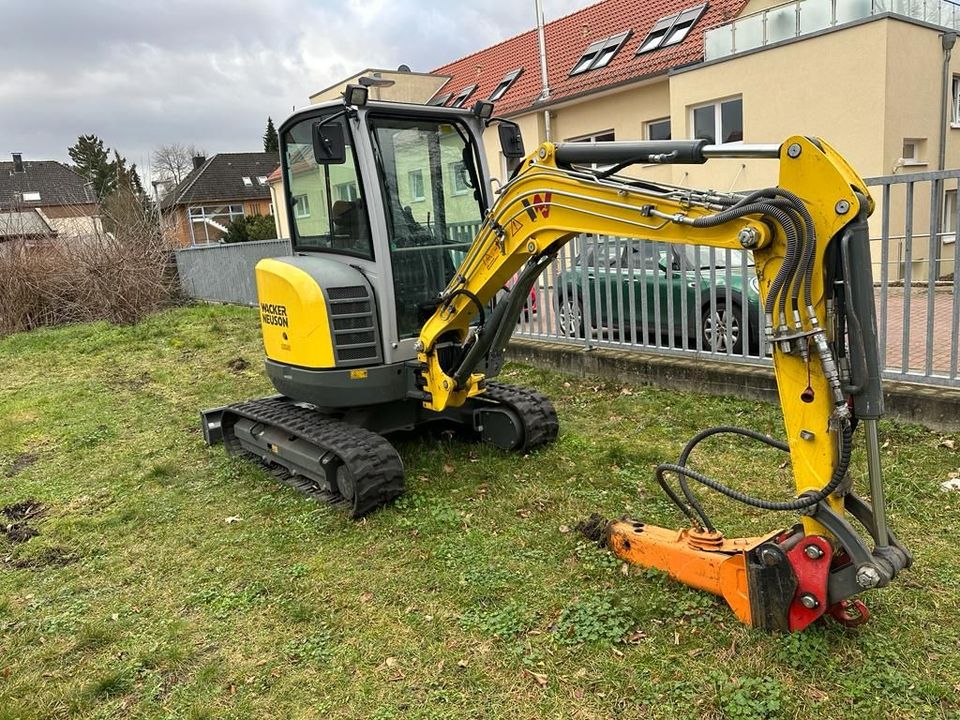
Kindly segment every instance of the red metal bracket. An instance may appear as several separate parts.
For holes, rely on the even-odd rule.
[[[789,628],[791,632],[801,631],[827,612],[827,587],[833,552],[832,545],[822,536],[805,536],[785,554],[793,568],[798,584],[788,615]]]

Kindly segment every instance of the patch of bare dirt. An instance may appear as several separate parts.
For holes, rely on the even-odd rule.
[[[239,373],[249,368],[249,362],[241,357],[237,357],[228,362],[227,366],[231,371]]]
[[[11,465],[7,469],[5,472],[5,477],[13,477],[36,462],[39,458],[39,455],[32,453],[22,453],[16,457]]]
[[[8,519],[12,521],[23,521],[41,517],[45,514],[47,509],[44,504],[34,499],[28,499],[22,501],[4,506],[0,511]]]
[[[69,548],[61,546],[54,546],[45,549],[33,557],[17,558],[9,558],[2,561],[6,564],[17,569],[30,569],[59,568],[64,567],[77,561],[80,557]]]
[[[45,505],[33,499],[29,499],[4,506],[0,511],[12,523],[8,524],[0,523],[0,535],[4,535],[9,541],[17,544],[26,542],[40,534],[37,529],[29,525],[28,521],[41,518],[45,513],[47,509]]]

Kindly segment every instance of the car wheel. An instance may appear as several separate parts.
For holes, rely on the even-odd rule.
[[[703,349],[719,353],[726,353],[730,344],[731,353],[738,354],[742,353],[743,341],[741,323],[742,317],[741,306],[735,300],[728,308],[725,300],[717,299],[714,312],[710,313],[710,306],[705,307],[702,314],[702,333]]]
[[[579,293],[568,289],[561,292],[558,301],[557,319],[559,334],[563,337],[584,337],[584,321],[582,303]]]

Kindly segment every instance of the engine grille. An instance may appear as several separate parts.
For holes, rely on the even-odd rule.
[[[336,360],[338,365],[355,365],[381,362],[380,348],[377,336],[377,320],[374,300],[369,288],[365,286],[325,288],[328,305]]]

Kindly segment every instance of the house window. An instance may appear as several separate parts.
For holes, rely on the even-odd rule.
[[[408,181],[411,199],[413,201],[421,201],[425,200],[423,176],[423,171],[420,169],[408,171]]]
[[[356,183],[352,182],[347,182],[338,184],[334,187],[336,199],[340,201],[351,201],[356,200],[360,197]]]
[[[466,167],[462,161],[457,161],[449,164],[449,171],[452,178],[453,190],[453,195],[461,195],[470,191],[471,189],[467,182]]]
[[[710,144],[719,144],[743,141],[743,123],[742,98],[734,98],[727,100],[714,102],[706,105],[699,106],[692,108],[692,116],[693,134],[695,138],[708,140]]]
[[[603,39],[590,45],[568,74],[571,76],[607,66],[631,35],[631,30],[623,33]]]
[[[925,165],[926,163],[923,159],[923,152],[927,140],[918,138],[904,138],[902,145],[901,159],[904,166],[917,165]]]
[[[670,118],[663,119],[651,121],[646,124],[646,140],[671,140],[671,127]]]
[[[488,100],[494,102],[503,97],[503,96],[516,80],[523,71],[522,67],[511,72],[507,73],[494,90],[489,97]]]
[[[466,101],[476,89],[478,85],[474,84],[462,89],[454,98],[450,105],[450,107],[458,108],[463,106]]]
[[[258,183],[262,186],[264,186],[268,184],[268,180],[267,176],[258,176],[257,179]]]
[[[951,125],[956,128],[960,128],[960,75],[954,75],[952,81],[952,102]]]
[[[243,175],[242,180],[245,187],[252,187],[253,183],[251,178]]]
[[[956,238],[958,214],[957,203],[957,189],[952,190],[947,190],[944,196],[941,231],[942,242],[946,244],[955,242]]]
[[[451,97],[452,93],[445,93],[445,94],[436,96],[430,100],[427,104],[431,106],[443,106]]]
[[[41,198],[40,192],[36,191],[26,191],[22,193],[22,200],[25,202],[40,202]]]
[[[687,36],[692,28],[702,15],[706,8],[706,3],[661,19],[656,22],[648,35],[638,48],[637,55],[682,42]]]
[[[191,224],[191,236],[193,244],[202,244],[219,242],[226,233],[230,223],[237,219],[244,217],[243,204],[229,204],[227,205],[217,205],[195,206],[189,207],[188,212]]]
[[[309,218],[310,214],[309,197],[305,194],[304,194],[294,196],[293,200],[295,211],[295,218]]]

